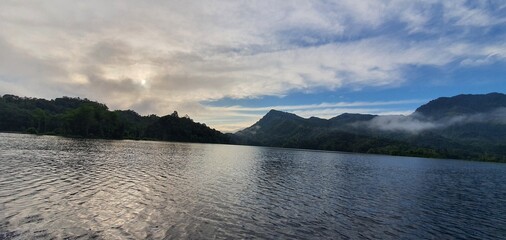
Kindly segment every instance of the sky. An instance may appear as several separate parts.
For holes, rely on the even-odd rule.
[[[368,113],[386,115],[410,114],[420,105],[436,97],[506,91],[506,0],[443,1],[429,0],[399,0],[283,1],[199,0],[187,1],[89,0],[85,1],[51,0],[30,1],[2,0],[0,4],[0,93],[51,99],[63,96],[87,98],[107,104],[110,109],[131,109],[143,114],[165,115],[177,110],[180,115],[188,114],[194,120],[225,132],[233,132],[253,124],[272,108],[307,117],[314,116],[328,118],[344,113]]]

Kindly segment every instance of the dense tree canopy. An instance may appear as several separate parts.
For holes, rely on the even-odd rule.
[[[250,127],[238,132],[232,139],[235,143],[266,146],[314,149],[340,151],[426,157],[463,159],[506,162],[506,95],[498,93],[492,93],[484,95],[460,95],[449,98],[441,98],[431,101],[417,109],[413,116],[394,116],[394,118],[403,120],[398,122],[391,122],[385,121],[384,124],[394,124],[412,123],[401,130],[386,130],[385,126],[369,125],[372,120],[379,116],[363,114],[343,114],[327,120],[313,117],[306,119],[290,113],[272,110],[255,124]],[[431,128],[421,131],[409,131],[409,126],[422,122],[430,123],[437,127]]]
[[[223,143],[228,142],[228,137],[220,132],[192,120],[187,116],[180,118],[176,111],[170,115],[159,117],[155,115],[141,116],[132,110],[120,111],[110,111],[106,105],[86,99],[64,97],[50,100],[20,97],[12,95],[5,95],[0,97],[0,131],[22,132],[93,138],[121,139],[125,138],[134,139],[169,140],[175,141]]]
[[[255,124],[235,134],[224,134],[203,124],[195,122],[187,116],[180,117],[177,111],[165,116],[159,117],[155,115],[142,116],[132,110],[110,111],[106,105],[86,99],[64,97],[51,100],[4,95],[0,97],[0,131],[34,133],[90,138],[123,139],[142,139],[172,141],[240,144],[355,152],[427,157],[465,159],[506,162],[506,124],[504,117],[506,102],[506,95],[497,93],[483,95],[460,95],[455,97],[436,99],[418,108],[413,117],[407,115],[405,120],[416,120],[445,122],[460,120],[460,124],[455,124],[414,134],[400,131],[387,131],[369,128],[356,124],[371,121],[378,116],[363,114],[343,114],[327,120],[314,117],[306,119],[293,114],[272,110]],[[466,118],[480,121],[461,121]]]

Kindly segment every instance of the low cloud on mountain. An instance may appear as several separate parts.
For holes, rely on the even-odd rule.
[[[378,116],[369,121],[358,123],[357,126],[365,126],[371,129],[385,131],[398,132],[405,132],[415,134],[428,130],[441,129],[456,125],[472,123],[487,123],[506,124],[506,108],[498,108],[490,112],[474,114],[462,115],[447,117],[435,120],[417,113],[412,114],[408,116],[396,115]]]

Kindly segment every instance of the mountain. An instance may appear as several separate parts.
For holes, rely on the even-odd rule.
[[[233,142],[241,144],[265,146],[298,148],[356,152],[365,152],[376,147],[385,147],[396,142],[395,140],[378,138],[378,137],[361,134],[357,127],[353,125],[358,122],[370,120],[376,115],[356,114],[344,114],[329,120],[313,117],[306,119],[291,113],[288,113],[275,110],[270,110],[264,117],[250,127],[236,133]]]
[[[297,138],[304,134],[306,130],[313,126],[312,122],[308,120],[291,113],[288,113],[275,110],[270,110],[264,117],[250,127],[236,133],[235,135],[239,137],[243,143],[257,145],[264,145],[269,146],[274,145],[278,145],[282,146],[286,137]],[[249,136],[256,136],[253,138],[249,138]]]
[[[452,97],[445,97],[436,99],[416,109],[414,116],[436,123],[442,126],[434,130],[441,136],[458,141],[467,145],[480,145],[484,146],[506,145],[506,95],[499,93],[491,93],[480,95],[459,95]]]
[[[415,113],[434,119],[441,119],[447,117],[486,113],[502,108],[506,108],[506,95],[499,93],[488,93],[490,94],[474,95],[469,94],[465,95],[459,95],[452,97],[444,97],[438,98],[427,103],[416,109]]]
[[[329,121],[329,125],[330,127],[339,128],[344,126],[348,126],[354,123],[360,122],[369,121],[376,117],[377,117],[377,115],[365,114],[358,114],[344,113],[340,115],[332,118],[327,121]]]
[[[355,114],[345,113],[327,120],[314,117],[306,119],[293,114],[274,110],[269,111],[264,117],[251,126],[236,133],[233,139],[234,143],[268,146],[315,149],[414,156],[446,158],[456,158],[491,161],[506,161],[506,95],[499,93],[492,93],[481,95],[462,95],[435,99],[417,108],[413,114],[406,116],[383,116],[364,114]]]
[[[237,135],[248,136],[256,136],[264,134],[271,136],[274,135],[281,137],[288,136],[302,132],[309,129],[330,128],[338,128],[343,130],[347,127],[354,127],[349,125],[357,122],[370,120],[377,115],[361,114],[353,114],[345,113],[336,117],[332,118],[328,120],[315,117],[311,117],[308,119],[303,118],[294,114],[275,110],[270,110],[266,115],[253,125],[236,133]]]
[[[179,117],[177,112],[161,117],[154,115],[142,116],[132,110],[120,111],[110,111],[106,105],[86,99],[64,97],[50,100],[20,97],[12,95],[0,96],[0,132],[22,132],[91,138],[120,139],[145,139],[175,141],[215,143],[228,143],[230,137],[201,123],[196,123],[188,117]]]
[[[131,110],[110,111],[106,105],[86,99],[64,97],[51,100],[4,95],[0,97],[0,132],[22,132],[90,138],[123,139],[143,139],[192,142],[246,144],[253,145],[383,154],[443,158],[451,158],[506,162],[506,95],[498,93],[479,95],[462,95],[435,99],[417,108],[413,114],[406,116],[388,116],[345,113],[329,119],[324,119],[315,117],[303,118],[294,114],[275,110],[271,110],[255,124],[234,134],[225,134],[194,121],[188,117],[180,117],[177,112],[160,117],[155,115],[142,116]]]

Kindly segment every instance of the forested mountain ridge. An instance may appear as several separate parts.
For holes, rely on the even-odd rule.
[[[306,119],[293,114],[272,110],[256,123],[249,127],[236,133],[235,141],[242,144],[282,147],[304,148],[313,149],[415,156],[445,158],[453,158],[492,161],[506,161],[506,95],[499,93],[465,95],[439,98],[421,106],[413,114],[406,116],[382,116],[363,114],[343,114],[327,120],[313,117]]]
[[[499,93],[491,93],[483,95],[462,95],[435,99],[419,107],[413,114],[406,116],[388,116],[346,113],[329,119],[324,119],[315,117],[303,118],[294,114],[275,110],[270,111],[256,123],[234,134],[224,134],[203,124],[195,122],[188,117],[180,117],[177,112],[161,117],[154,115],[142,116],[131,110],[122,110],[110,111],[106,105],[86,99],[64,97],[51,100],[21,97],[10,95],[0,96],[0,132],[23,132],[89,138],[124,139],[139,139],[173,141],[213,143],[226,143],[252,145],[339,151],[442,158],[450,158],[506,162],[506,95]]]
[[[132,110],[120,111],[110,111],[106,105],[86,99],[64,97],[51,100],[4,95],[0,97],[0,131],[7,132],[24,132],[90,138],[123,139],[142,139],[215,143],[229,143],[228,136],[203,124],[195,122],[188,117],[179,117],[177,112],[161,117],[155,115],[141,116]]]
[[[415,113],[434,119],[440,119],[445,117],[449,117],[463,115],[486,113],[502,108],[506,108],[506,95],[501,93],[491,93],[487,94],[476,94],[478,95],[466,94],[459,95],[452,97],[440,97],[425,104],[416,109]]]

